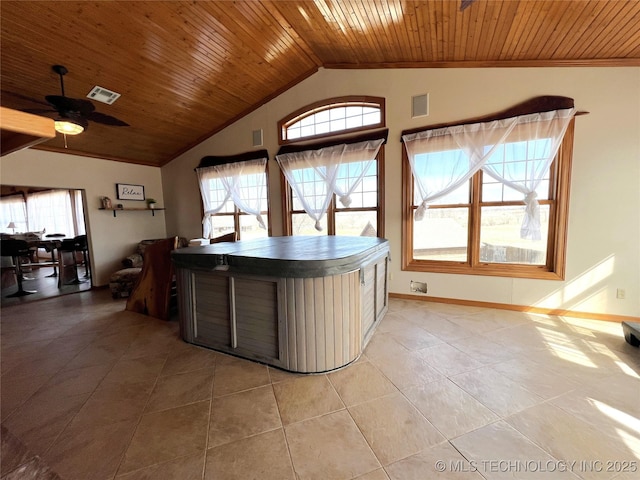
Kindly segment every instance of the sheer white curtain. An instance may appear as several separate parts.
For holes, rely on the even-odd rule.
[[[29,225],[29,231],[52,233],[63,233],[69,236],[76,236],[76,231],[74,224],[74,214],[71,204],[70,194],[68,190],[54,190],[29,194],[27,198],[27,214]]]
[[[322,230],[320,222],[327,210],[333,194],[338,195],[340,202],[347,208],[351,202],[350,194],[358,187],[371,163],[375,161],[380,146],[384,143],[384,139],[377,139],[347,144],[340,144],[318,149],[287,153],[276,155],[276,159],[286,178],[306,212],[315,222],[315,227],[318,232]],[[348,169],[347,166],[352,164],[354,168]]]
[[[71,200],[73,211],[73,218],[76,235],[82,235],[86,234],[85,224],[84,217],[84,212],[82,198],[82,192],[79,190],[71,190]]]
[[[466,182],[482,167],[498,145],[508,136],[518,122],[515,118],[441,128],[406,135],[402,136],[421,202],[415,213],[415,219],[419,221],[423,219],[429,204],[453,191]]]
[[[27,214],[26,204],[23,196],[20,194],[18,195],[11,195],[0,199],[0,227],[4,230],[11,233],[28,231]],[[15,225],[15,229],[9,229],[8,226],[12,221]]]
[[[531,114],[517,117],[517,126],[513,129],[500,147],[493,150],[486,164],[482,167],[484,172],[497,180],[523,194],[526,207],[520,233],[522,239],[541,240],[539,205],[537,198],[536,190],[546,175],[551,164],[557,153],[569,123],[576,113],[576,108]]]
[[[260,227],[266,228],[261,215],[263,194],[266,187],[266,170],[267,158],[252,160],[223,164],[214,166],[197,168],[197,172],[204,209],[203,226],[203,238],[209,238],[212,231],[211,216],[219,212],[230,198],[242,212],[255,215]],[[211,188],[211,183],[219,182],[220,188]]]

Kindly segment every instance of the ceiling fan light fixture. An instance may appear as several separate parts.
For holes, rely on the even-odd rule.
[[[68,119],[56,119],[54,123],[54,127],[57,132],[67,135],[78,135],[84,131],[84,127],[78,123],[72,121]]]

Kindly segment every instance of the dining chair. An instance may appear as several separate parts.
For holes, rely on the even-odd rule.
[[[18,286],[17,292],[6,296],[9,298],[16,297],[20,297],[36,293],[36,291],[26,290],[23,287],[22,258],[30,256],[29,245],[26,240],[8,239],[2,239],[0,245],[0,250],[1,256],[6,256],[11,257]]]

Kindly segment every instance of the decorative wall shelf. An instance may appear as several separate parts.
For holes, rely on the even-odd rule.
[[[148,211],[152,212],[152,216],[155,216],[155,211],[163,211],[166,209],[164,208],[156,208],[152,209],[148,208],[99,208],[99,210],[104,210],[113,211],[113,216],[115,217],[117,216],[116,212],[121,211]]]

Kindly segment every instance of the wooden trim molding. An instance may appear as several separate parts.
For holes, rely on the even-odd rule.
[[[554,309],[530,306],[478,301],[451,298],[441,297],[427,297],[408,294],[393,293],[389,293],[389,297],[393,298],[426,302],[440,303],[458,305],[479,307],[530,313],[577,318],[585,318],[618,323],[625,321],[629,321],[636,322],[640,321],[640,317],[632,316],[605,314],[561,309]]]

